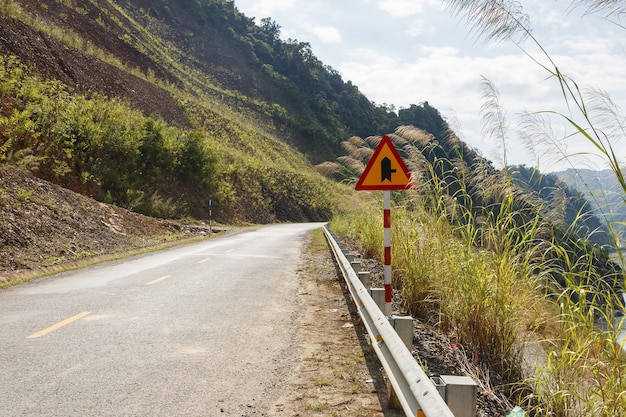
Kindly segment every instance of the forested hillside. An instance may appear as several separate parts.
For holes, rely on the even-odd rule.
[[[395,113],[368,100],[353,83],[343,81],[339,73],[317,59],[307,42],[281,40],[279,23],[265,19],[258,23],[240,13],[232,1],[220,0],[125,1],[91,0],[56,1],[10,0],[0,4],[0,100],[0,162],[17,165],[45,179],[103,201],[157,217],[205,216],[207,198],[214,201],[217,216],[223,221],[325,220],[338,208],[335,196],[340,186],[328,181],[311,169],[311,164],[339,156],[339,143],[352,134],[369,135],[381,134],[407,123],[426,128],[440,128],[439,113],[426,102]]]
[[[514,166],[510,170],[514,182],[523,189],[536,194],[541,200],[546,201],[552,208],[561,207],[560,215],[554,215],[555,221],[560,223],[563,229],[571,228],[582,236],[587,236],[593,244],[612,247],[615,243],[606,218],[602,221],[596,205],[594,205],[592,195],[579,191],[585,189],[578,184],[573,183],[557,173],[543,174],[536,169],[523,166]],[[608,178],[614,177],[606,173]]]

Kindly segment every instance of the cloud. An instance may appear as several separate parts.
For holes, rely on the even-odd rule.
[[[512,126],[510,134],[512,141],[516,131],[515,123],[525,108],[533,111],[550,109],[561,104],[549,92],[557,85],[545,81],[545,74],[523,54],[486,57],[464,55],[454,47],[437,48],[425,47],[420,49],[420,56],[410,60],[401,60],[371,49],[354,50],[338,68],[343,77],[359,86],[360,90],[376,103],[388,103],[403,107],[427,101],[436,108],[459,129],[458,133],[469,146],[482,149],[486,157],[498,160],[491,153],[496,152],[497,145],[481,134],[482,119],[480,109],[482,104],[481,76],[485,76],[497,86],[501,94],[501,100]],[[509,157],[510,163],[522,163],[525,150],[516,150],[514,158]]]
[[[274,16],[278,12],[280,12],[291,9],[296,6],[297,0],[257,0],[251,4],[246,11],[246,15],[250,17],[257,17],[262,18]]]
[[[403,32],[410,37],[417,37],[423,34],[428,33],[434,33],[435,29],[432,24],[427,23],[424,19],[416,19],[408,25],[407,29]]]
[[[378,0],[376,3],[377,7],[391,15],[394,18],[402,18],[421,13],[423,10],[423,2],[419,1],[411,0]]]
[[[322,43],[327,44],[339,43],[342,41],[342,37],[339,31],[336,27],[331,26],[315,25],[307,25],[306,30],[316,36]]]
[[[602,38],[593,38],[582,36],[571,36],[562,42],[561,46],[568,48],[564,51],[570,52],[574,55],[599,54],[599,53],[604,54],[611,53],[616,46],[614,40],[608,37]]]

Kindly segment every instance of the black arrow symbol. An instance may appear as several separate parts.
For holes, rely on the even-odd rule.
[[[391,161],[388,157],[384,157],[381,161],[381,182],[385,181],[386,180],[392,181],[392,173],[396,173],[396,169],[392,169],[391,165],[393,165]]]

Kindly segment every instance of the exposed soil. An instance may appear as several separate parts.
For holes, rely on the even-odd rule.
[[[116,255],[120,255],[176,240],[205,235],[210,232],[208,225],[183,223],[155,219],[140,215],[118,207],[101,203],[27,174],[15,168],[0,166],[0,283],[26,278],[30,276],[70,267]]]
[[[47,78],[58,80],[85,93],[97,92],[111,98],[119,97],[129,101],[136,108],[141,110],[147,115],[158,114],[170,123],[183,126],[189,126],[189,122],[175,99],[166,91],[140,78],[76,49],[68,47],[60,41],[45,33],[34,30],[31,26],[0,14],[0,52],[4,54],[13,54]],[[118,12],[104,2],[97,9],[85,2],[88,13],[80,14],[60,2],[48,0],[41,1],[21,0],[22,7],[36,18],[50,20],[57,26],[68,30],[67,36],[75,33],[119,59],[126,65],[137,68],[144,72],[149,70],[162,79],[174,82],[165,70],[138,51],[120,40],[124,34],[113,19],[122,19]],[[102,21],[101,25],[92,24],[95,18]],[[98,12],[99,10],[108,10],[107,14]],[[91,15],[97,13],[96,17]]]
[[[146,115],[157,114],[172,125],[188,128],[193,127],[178,99],[165,89],[129,72],[148,74],[171,85],[182,85],[180,70],[170,64],[154,49],[160,46],[146,44],[143,29],[135,27],[129,19],[135,19],[140,26],[150,24],[143,15],[147,9],[169,11],[161,16],[167,22],[157,30],[167,31],[163,34],[172,50],[177,49],[173,56],[189,68],[200,71],[213,82],[224,88],[236,90],[247,96],[256,97],[262,89],[264,95],[274,96],[282,94],[270,85],[261,84],[257,75],[233,47],[214,30],[200,26],[185,8],[184,2],[171,2],[160,4],[154,1],[134,0],[126,3],[123,11],[107,0],[82,1],[79,8],[68,7],[65,3],[57,0],[15,0],[28,16],[29,24],[0,14],[0,53],[15,56],[45,78],[59,81],[81,93],[87,94],[96,93],[112,98],[116,97],[126,101]],[[37,30],[35,22],[53,28],[65,38],[81,43],[72,47],[43,31]],[[93,46],[99,48],[97,54],[85,52]],[[192,31],[196,36],[189,39],[181,34]],[[109,58],[99,59],[98,54],[103,54]],[[134,14],[130,18],[125,13]]]

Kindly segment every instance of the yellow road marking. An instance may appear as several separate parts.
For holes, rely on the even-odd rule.
[[[58,329],[70,323],[88,315],[92,312],[82,312],[78,314],[67,319],[57,323],[45,329],[35,333],[26,338],[38,338]]]
[[[201,260],[196,263],[198,264],[202,264],[211,260],[212,258],[210,257],[208,258],[206,258]]]
[[[166,275],[146,283],[146,285],[150,285],[155,284],[162,281],[167,279],[171,277],[171,275]]]

